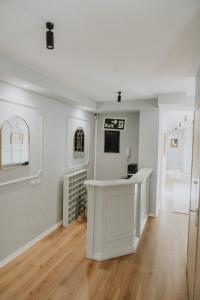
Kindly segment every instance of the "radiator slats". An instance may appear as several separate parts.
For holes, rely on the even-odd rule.
[[[64,177],[63,184],[63,226],[67,226],[75,220],[79,216],[81,208],[83,207],[85,201],[86,203],[87,201],[87,191],[85,185],[84,187],[84,182],[87,178],[87,172],[86,170],[82,170],[77,172],[65,175]]]

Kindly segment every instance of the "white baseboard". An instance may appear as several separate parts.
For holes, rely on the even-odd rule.
[[[60,226],[62,225],[62,220],[60,221],[42,233],[34,239],[16,251],[12,254],[7,257],[1,261],[0,262],[0,268],[1,268],[13,260],[18,256],[22,254],[24,252],[30,248],[45,237],[55,230]]]
[[[87,258],[95,260],[100,261],[111,259],[117,257],[127,255],[135,252],[137,246],[134,245],[133,247],[126,249],[116,251],[110,252],[104,254],[98,253],[95,255],[90,257],[88,255]]]
[[[141,231],[140,235],[142,235],[143,232],[148,219],[148,215],[144,217],[143,218],[141,224]]]
[[[157,217],[157,214],[153,213],[149,213],[149,217]]]
[[[134,240],[133,245],[129,247],[124,249],[120,249],[116,251],[108,251],[104,254],[100,253],[96,253],[95,255],[87,255],[88,260],[89,259],[98,260],[96,261],[101,261],[110,259],[134,253],[136,252],[139,242],[139,238],[135,236],[134,235]]]
[[[157,209],[156,208],[156,213],[149,213],[148,216],[151,217],[158,217],[160,212],[160,204],[159,202]]]

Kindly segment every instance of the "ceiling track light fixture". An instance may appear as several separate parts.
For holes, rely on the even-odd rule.
[[[46,48],[51,50],[54,49],[54,32],[52,31],[54,28],[54,24],[51,22],[47,22],[46,25],[46,29],[47,27],[48,31],[46,31]]]
[[[117,102],[121,102],[121,91],[119,91],[118,94]]]

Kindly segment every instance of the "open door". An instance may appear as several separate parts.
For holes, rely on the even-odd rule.
[[[190,202],[189,221],[188,249],[187,272],[188,280],[189,296],[189,300],[200,300],[200,295],[196,299],[195,293],[196,295],[195,289],[196,287],[195,282],[196,278],[197,262],[197,253],[199,228],[199,209],[200,187],[200,107],[199,105],[195,112],[194,128],[193,143],[193,156],[192,167],[191,190],[191,198]]]

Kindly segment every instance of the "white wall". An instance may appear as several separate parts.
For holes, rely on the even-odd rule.
[[[158,152],[158,173],[157,178],[158,176],[157,185],[157,206],[159,209],[165,190],[165,176],[166,166],[167,146],[167,111],[163,110],[160,110],[159,113],[159,133]]]
[[[192,127],[188,127],[168,134],[168,141],[167,156],[167,160],[166,169],[179,169],[186,175],[190,175],[191,171],[192,151],[193,130]],[[171,139],[172,139],[177,137],[178,141],[178,147],[176,148],[171,148]]]
[[[132,113],[119,113],[105,114],[101,114],[98,120],[97,137],[98,135],[97,142],[97,179],[118,179],[123,175],[127,174],[127,167],[128,163],[138,163],[138,155],[139,133],[139,112],[134,112]],[[120,153],[104,153],[104,136],[103,123],[104,117],[117,118],[126,118],[126,129],[124,132],[120,132]],[[131,147],[132,151],[132,156],[128,162],[126,156],[126,151],[127,147]]]
[[[167,155],[166,169],[179,169],[183,170],[183,160],[184,142],[184,130],[177,130],[177,131],[169,133],[168,136]],[[178,147],[176,148],[172,148],[171,145],[171,139],[178,139]]]
[[[199,103],[200,105],[200,68],[199,68],[196,78],[196,98],[195,96],[196,100],[196,107]]]
[[[149,213],[155,215],[158,209],[157,196],[157,184],[158,178],[157,180],[158,160],[158,152],[159,130],[159,110],[144,110],[140,112],[140,118],[139,141],[139,168],[148,167],[153,169],[153,174],[151,175],[150,188],[150,202]]]
[[[39,95],[14,87],[0,83],[0,99],[36,106],[39,108],[43,116],[44,127],[43,132],[43,143],[41,184],[34,185],[29,181],[19,183],[6,186],[0,189],[0,261],[30,241],[50,227],[62,219],[62,179],[64,174],[70,170],[66,168],[66,127],[68,116],[74,116],[78,118],[89,120],[90,127],[91,141],[94,141],[94,118],[92,114],[76,109],[67,105]],[[93,177],[93,150],[94,144],[90,141],[90,150],[89,178]]]
[[[192,152],[193,136],[193,129],[192,127],[190,128],[185,128],[184,133],[184,145],[183,162],[183,170],[184,174],[189,175],[191,175],[192,156]]]

